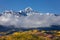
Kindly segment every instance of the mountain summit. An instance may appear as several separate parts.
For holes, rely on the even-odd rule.
[[[28,8],[25,8],[25,12],[27,12],[28,13],[33,11],[34,10],[30,7],[26,7]]]

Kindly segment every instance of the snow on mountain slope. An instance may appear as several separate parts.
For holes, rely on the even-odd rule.
[[[21,10],[17,12],[11,11],[13,10],[3,12],[1,16],[0,17],[0,25],[3,25],[8,27],[13,26],[17,28],[32,28],[45,27],[50,27],[52,25],[60,25],[60,16],[57,15],[52,13],[43,13],[37,12],[31,8],[29,7],[23,10]]]

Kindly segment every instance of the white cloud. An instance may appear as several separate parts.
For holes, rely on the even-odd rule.
[[[14,26],[19,28],[22,27],[27,28],[31,28],[44,27],[50,27],[52,25],[60,25],[60,16],[56,16],[51,14],[50,16],[50,14],[44,15],[46,14],[35,13],[31,13],[31,16],[30,14],[27,16],[22,16],[20,17],[15,15],[9,14],[5,15],[7,14],[0,16],[0,25],[11,26],[9,25],[14,25]]]

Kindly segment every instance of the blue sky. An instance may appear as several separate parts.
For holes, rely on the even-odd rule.
[[[60,12],[60,0],[0,0],[0,12],[1,12],[5,10],[10,10],[19,11],[21,9],[25,9],[23,8],[29,7],[33,8],[33,9],[38,11],[46,13],[45,12],[55,13],[59,14]]]

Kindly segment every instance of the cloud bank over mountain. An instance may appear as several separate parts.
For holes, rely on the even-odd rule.
[[[51,14],[51,13],[45,13],[45,14],[43,13],[36,12],[31,10],[31,8],[29,9],[28,10],[26,9],[24,11],[20,11],[20,12],[7,11],[0,16],[0,25],[3,25],[8,27],[12,25],[13,26],[17,28],[37,28],[37,27],[50,27],[51,25],[60,25],[60,16],[56,16],[55,14]],[[21,16],[26,14],[27,16]],[[27,10],[27,11],[26,10]]]

